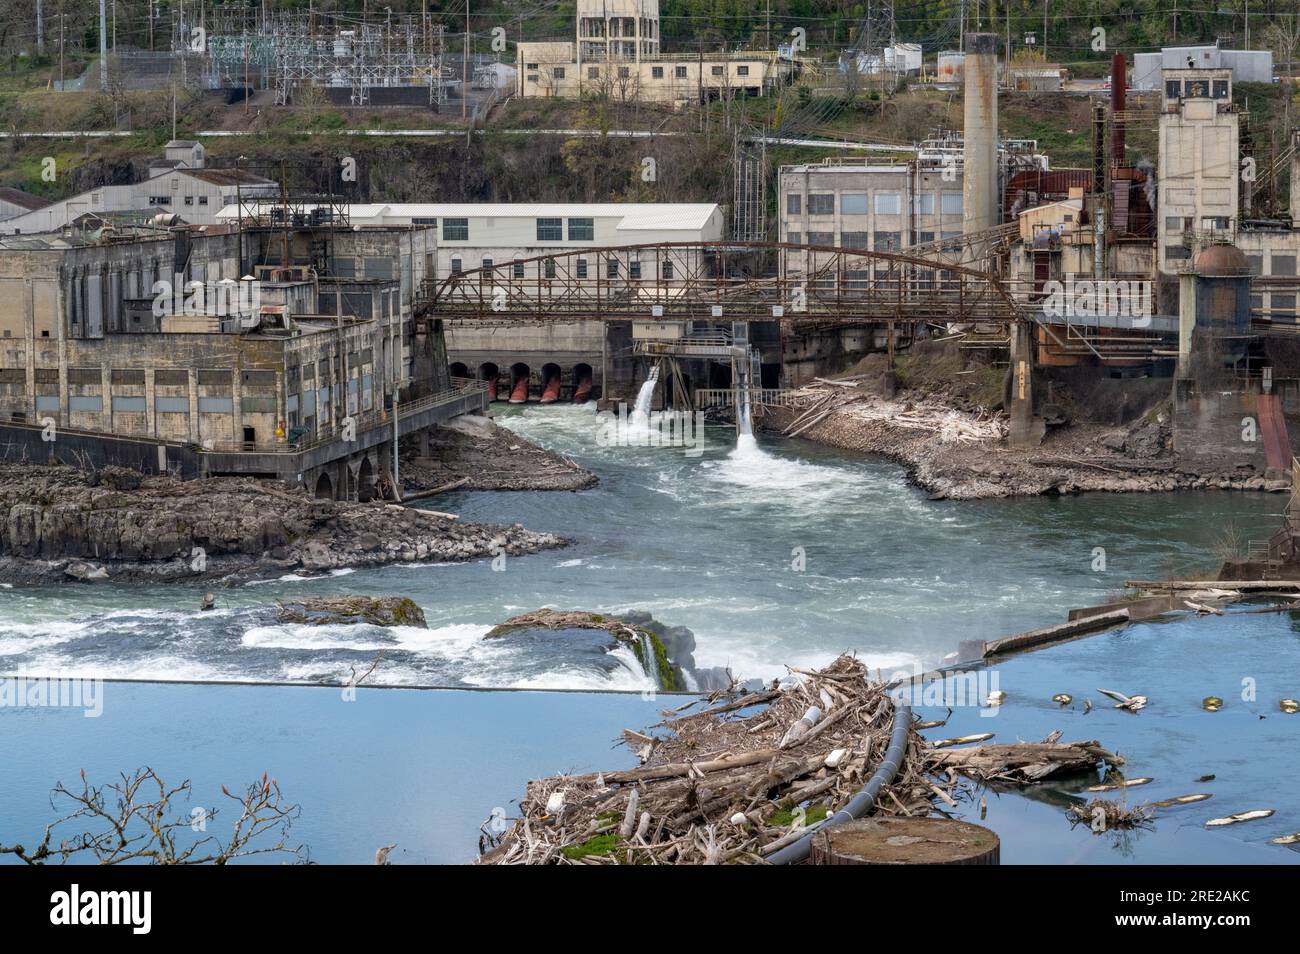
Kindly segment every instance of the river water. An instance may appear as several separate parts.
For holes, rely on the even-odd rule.
[[[1216,567],[1215,545],[1229,528],[1240,538],[1262,538],[1276,521],[1284,497],[1220,492],[1018,499],[975,502],[929,501],[895,464],[765,436],[737,448],[734,431],[710,427],[702,454],[689,448],[615,446],[588,405],[503,410],[500,421],[533,441],[568,455],[601,476],[600,486],[584,492],[498,492],[446,494],[431,505],[473,520],[513,523],[572,536],[574,546],[525,557],[451,565],[405,565],[219,589],[216,612],[196,612],[202,587],[83,585],[0,590],[0,673],[39,672],[158,680],[337,681],[381,659],[368,685],[637,689],[648,685],[637,659],[579,641],[483,641],[485,631],[510,615],[544,606],[610,612],[639,608],[696,633],[698,666],[728,666],[737,677],[771,678],[790,666],[816,665],[850,649],[884,670],[933,665],[965,639],[984,639],[1062,620],[1068,607],[1104,601],[1127,580]],[[424,608],[430,629],[276,625],[265,610],[278,598],[328,593],[407,594]]]

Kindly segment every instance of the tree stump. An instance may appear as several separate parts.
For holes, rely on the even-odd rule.
[[[998,865],[1000,861],[1000,842],[996,833],[982,826],[943,818],[897,817],[880,817],[860,820],[818,832],[813,836],[809,863],[816,865]]]

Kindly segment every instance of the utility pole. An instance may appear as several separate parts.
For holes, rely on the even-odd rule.
[[[108,76],[107,47],[107,14],[106,10],[107,0],[99,0],[99,18],[100,82],[102,90],[107,91],[109,87]]]
[[[1043,49],[1044,62],[1048,62],[1048,0],[1043,0]]]
[[[61,10],[59,15],[60,21],[59,50],[59,66],[60,90],[62,91],[65,79],[64,74],[65,25],[66,13]]]
[[[467,118],[467,102],[470,78],[469,77],[469,62],[468,47],[470,32],[470,0],[466,0],[465,36],[464,37],[461,93],[462,103],[462,119]]]
[[[38,53],[43,54],[45,49],[44,44],[44,31],[43,0],[36,0],[36,44]]]

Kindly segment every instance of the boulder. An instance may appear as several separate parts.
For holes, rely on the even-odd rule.
[[[64,568],[65,575],[73,579],[87,582],[108,579],[109,574],[104,567],[84,561],[73,561]]]
[[[318,625],[338,625],[364,623],[380,626],[414,626],[427,628],[427,623],[423,612],[415,602],[407,597],[388,596],[384,597],[346,596],[342,597],[312,597],[280,602],[277,607],[276,618],[278,622]]]

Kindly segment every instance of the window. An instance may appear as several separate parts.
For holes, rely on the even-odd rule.
[[[749,67],[746,65],[739,65],[736,70],[738,76],[749,76]]]
[[[657,79],[662,79],[664,75],[663,67],[657,66],[652,67],[652,78]]]
[[[801,195],[798,193],[787,193],[786,211],[788,215],[796,215],[801,214]]]
[[[1263,260],[1261,255],[1247,255],[1246,257],[1250,274],[1257,276],[1262,274],[1262,262]]]
[[[536,236],[538,241],[554,242],[563,240],[563,221],[559,218],[537,218],[536,223]]]
[[[416,216],[411,219],[411,225],[422,226],[431,226],[436,227],[437,223],[437,219],[433,217],[422,217]]]
[[[462,274],[462,260],[458,257],[453,257],[450,262],[451,274]]]
[[[568,236],[570,241],[594,241],[594,218],[568,218]]]
[[[900,233],[895,231],[876,231],[874,234],[874,244],[875,250],[888,252],[897,251],[900,246]]]
[[[845,193],[841,195],[841,213],[846,215],[853,214],[866,214],[868,211],[867,193]]]
[[[641,280],[641,264],[639,260],[632,260],[629,264],[629,274],[631,280]]]
[[[901,195],[896,192],[877,192],[874,196],[874,210],[877,215],[899,215],[901,210]]]
[[[524,262],[517,261],[512,264],[513,277],[517,279],[522,279],[525,275],[525,271]]]
[[[1227,230],[1230,226],[1229,217],[1203,217],[1201,220],[1201,228],[1211,230]]]
[[[1296,296],[1293,294],[1286,294],[1272,293],[1270,296],[1271,309],[1275,312],[1285,312],[1289,314],[1294,314],[1296,309]]]
[[[928,215],[934,213],[934,194],[927,192],[914,195],[913,200],[914,212],[918,214],[924,214]]]
[[[959,215],[963,213],[963,207],[962,192],[948,191],[941,194],[941,214],[949,215],[947,214]]]
[[[808,197],[808,213],[811,215],[834,215],[834,194],[810,194]]]
[[[539,64],[535,63],[526,64],[526,69],[530,71],[535,71],[539,69]]]
[[[834,246],[834,232],[813,232],[811,231],[807,233],[807,244],[817,246]]]
[[[674,68],[675,78],[682,79],[687,78],[687,67],[683,65],[679,65]]]
[[[722,66],[718,65],[711,66],[711,75],[716,76],[722,76],[724,71]]]
[[[841,233],[840,247],[866,249],[869,247],[869,233],[861,231],[846,231]]]
[[[192,206],[194,203],[194,196],[184,196],[184,204],[187,206]]]
[[[1228,99],[1229,84],[1227,80],[1212,80],[1212,97],[1215,99]]]
[[[588,79],[594,80],[599,79],[599,67],[589,67],[587,73]]]
[[[915,236],[915,242],[919,244],[924,244],[933,242],[935,239],[935,233],[932,231],[926,231],[922,230],[917,232]]]
[[[1166,246],[1165,254],[1166,260],[1170,261],[1185,260],[1190,259],[1191,254],[1189,249],[1180,244]]]
[[[554,259],[548,258],[544,262],[544,277],[548,279],[554,279],[556,276],[556,264]]]
[[[1271,275],[1278,276],[1296,276],[1296,256],[1293,254],[1282,254],[1274,253],[1271,257]]]
[[[580,279],[586,279],[588,276],[588,261],[584,258],[577,259],[575,267],[576,271],[576,277]]]
[[[788,232],[786,240],[788,244],[798,245],[802,243],[802,236],[800,232],[794,231],[796,232]]]
[[[630,77],[630,68],[626,66],[618,66],[618,77],[621,79],[625,79]]]
[[[1174,232],[1180,232],[1186,227],[1184,218],[1180,216],[1165,216],[1165,227],[1167,231]]]
[[[1181,83],[1177,80],[1166,80],[1166,97],[1170,99],[1178,99],[1181,95]]]
[[[606,259],[606,275],[608,279],[617,279],[619,276],[619,263],[617,259],[613,258]]]
[[[483,258],[481,263],[482,267],[481,277],[485,280],[491,280],[494,276],[493,272],[494,268],[494,263],[492,258]]]
[[[565,79],[566,74],[565,67],[553,67],[553,75],[555,79],[560,80]]]
[[[467,241],[469,237],[468,218],[443,218],[442,237],[444,241]]]
[[[171,197],[166,195],[161,196],[149,196],[149,205],[171,205]]]
[[[200,206],[204,206],[208,205],[209,201],[209,197],[205,195],[198,196],[198,203]]]
[[[674,276],[674,266],[672,261],[665,261],[662,265],[662,277],[666,280],[671,280]]]

